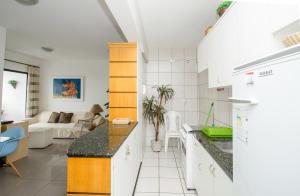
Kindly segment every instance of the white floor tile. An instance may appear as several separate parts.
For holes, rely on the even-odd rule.
[[[173,151],[168,151],[170,152],[160,152],[159,154],[159,158],[162,159],[174,159],[175,157]]]
[[[152,152],[145,152],[144,154],[144,158],[149,158],[154,159],[154,158],[158,159],[158,154],[160,153]]]
[[[160,179],[160,192],[163,193],[183,193],[182,187],[181,184],[180,179],[161,178]]]
[[[156,159],[146,158],[145,158],[142,163],[142,166],[145,167],[158,167],[159,163],[158,159],[154,158]]]
[[[161,167],[159,169],[160,175],[158,175],[162,178],[179,178],[179,174],[177,168]]]
[[[159,166],[162,167],[175,167],[176,169],[177,166],[175,160],[176,159],[159,159]]]
[[[149,193],[158,193],[159,191],[159,179],[157,178],[139,178],[138,183],[136,189],[136,193],[140,193],[144,192]]]
[[[142,167],[140,173],[140,177],[143,178],[158,178],[159,176],[159,172],[158,167]]]
[[[184,196],[184,194],[180,194],[168,193],[160,193],[160,196]]]

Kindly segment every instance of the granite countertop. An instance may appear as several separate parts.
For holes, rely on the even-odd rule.
[[[200,131],[199,130],[201,129],[196,129],[192,128],[196,131],[191,132],[197,140],[198,140],[211,156],[218,164],[232,181],[233,179],[233,154],[231,153],[222,151],[214,142],[224,143],[230,143],[232,146],[232,139],[212,138],[207,137],[207,136]]]
[[[67,153],[67,157],[98,157],[109,158],[113,156],[117,152],[119,148],[130,134],[137,124],[137,122],[133,122],[128,125],[114,125],[110,122],[106,122],[98,127],[94,130],[87,134],[75,140],[70,146]]]

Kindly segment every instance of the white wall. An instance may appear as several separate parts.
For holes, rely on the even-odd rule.
[[[146,87],[147,85],[146,92],[147,96],[157,95],[156,89],[153,88],[153,85],[157,85],[168,84],[174,89],[175,93],[174,97],[166,106],[166,110],[174,110],[180,112],[182,116],[182,122],[186,122],[192,125],[198,125],[198,83],[197,76],[196,49],[149,49],[149,62],[145,65]],[[154,129],[152,125],[147,125],[146,131],[147,135],[146,141],[147,145],[150,145],[150,142],[154,135]],[[160,133],[160,138],[163,139],[164,135],[164,129],[161,129]]]
[[[21,73],[12,72],[8,71],[4,71],[3,80],[3,91],[2,91],[4,96],[2,98],[2,109],[4,112],[2,118],[4,120],[12,120],[16,121],[25,119],[26,98],[27,84],[27,74]],[[16,88],[13,88],[13,86],[7,82],[11,80],[15,80],[18,82]]]
[[[211,103],[214,102],[214,109],[215,125],[218,126],[232,126],[232,104],[228,101],[228,97],[230,97],[232,93],[231,91],[231,87],[219,88],[220,89],[212,88],[208,88],[208,71],[206,70],[200,73],[199,74],[198,78],[199,90],[199,123],[200,125],[204,125],[206,120]],[[209,126],[211,126],[212,122],[212,115],[209,122]]]
[[[40,110],[63,111],[89,111],[93,104],[99,103],[102,107],[105,102],[109,99],[107,97],[106,91],[108,87],[108,60],[103,60],[101,61],[66,61],[46,62],[41,66],[40,77]],[[56,100],[52,98],[52,76],[83,76],[84,78],[83,88],[84,94],[83,92],[84,99],[82,102],[74,101],[68,101]]]
[[[42,59],[28,55],[16,52],[9,50],[5,50],[5,59],[11,60],[27,64],[31,65],[38,66],[42,65],[44,61]],[[6,61],[5,62],[5,68],[17,71],[27,72],[27,66],[25,65],[20,64],[12,62]]]
[[[2,96],[2,89],[3,77],[4,61],[5,50],[6,40],[6,29],[0,26],[0,90],[1,94],[0,99],[0,110],[1,112]]]

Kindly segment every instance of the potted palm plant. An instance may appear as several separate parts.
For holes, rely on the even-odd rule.
[[[156,87],[157,93],[158,91],[158,95],[157,97],[151,96],[150,98],[146,96],[143,101],[143,115],[146,121],[147,120],[151,124],[154,126],[155,133],[155,137],[151,142],[151,146],[153,151],[156,152],[161,152],[162,142],[163,141],[159,140],[159,132],[160,128],[164,123],[164,113],[166,112],[164,106],[168,100],[172,99],[175,93],[173,89],[168,86],[170,85],[162,85]]]

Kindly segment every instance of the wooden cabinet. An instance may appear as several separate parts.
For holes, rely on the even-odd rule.
[[[27,156],[28,154],[28,139],[29,135],[28,130],[28,122],[26,121],[19,121],[21,122],[16,122],[9,124],[1,125],[1,132],[3,132],[7,130],[8,129],[15,127],[22,127],[24,130],[25,136],[20,142],[15,152],[11,154],[7,157],[11,162],[14,162],[18,160]]]
[[[137,57],[136,48],[136,44],[130,43],[113,43],[109,44],[110,51],[109,54],[110,62],[136,62]]]
[[[233,196],[233,184],[232,182],[220,167],[208,153],[200,143],[193,137],[193,142],[194,144],[192,149],[193,153],[192,168],[193,172],[192,179],[195,187],[199,195],[212,196]]]
[[[135,77],[137,74],[137,68],[136,63],[130,63],[124,62],[126,63],[110,63],[109,70],[109,76],[112,77],[124,77],[129,76]]]
[[[279,28],[297,19],[298,10],[296,5],[283,5],[240,2],[235,2],[219,20],[214,26],[212,31],[206,36],[202,40],[198,47],[198,73],[208,68],[209,78],[209,87],[212,88],[232,85],[232,74],[234,68],[284,48],[283,43],[275,38],[273,33]]]
[[[132,92],[137,92],[137,83],[136,78],[118,78],[112,77],[114,78],[110,78],[109,84],[109,88],[110,92],[117,92],[122,93],[127,92],[125,93]],[[117,95],[115,94],[114,94],[115,96]],[[120,93],[119,95],[121,95]]]
[[[77,157],[73,158],[68,158],[68,171],[67,175],[68,182],[67,186],[68,192],[81,193],[105,194],[110,194],[111,190],[111,162],[110,158],[84,158]]]
[[[110,107],[114,107],[112,108],[119,107],[136,107],[137,103],[137,94],[135,93],[111,93],[112,97],[111,95],[109,98]]]
[[[109,107],[109,121],[111,121],[115,118],[129,118],[134,121],[137,121],[137,98],[136,94],[137,90],[137,51],[135,43],[110,43],[109,46],[110,60],[109,77],[109,92],[110,90],[109,99],[110,102]]]

